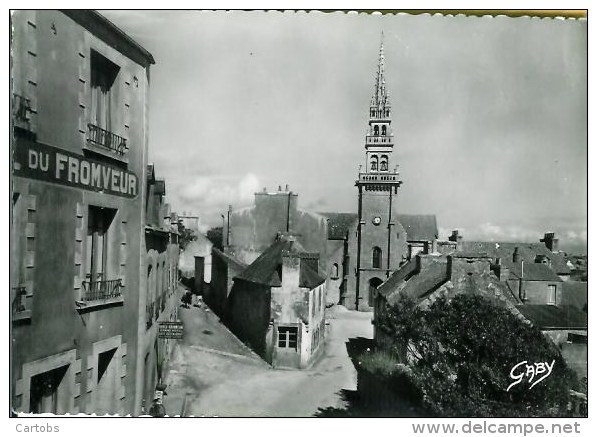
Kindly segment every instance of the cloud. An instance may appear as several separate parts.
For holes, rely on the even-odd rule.
[[[196,176],[187,183],[180,181],[172,183],[173,186],[168,197],[174,210],[180,213],[185,212],[192,212],[200,216],[201,228],[204,232],[207,227],[219,225],[221,220],[220,214],[228,209],[228,204],[236,208],[251,205],[254,198],[254,194],[258,189],[260,183],[258,177],[252,173],[247,173],[243,175]]]
[[[567,247],[576,250],[581,249],[587,245],[587,232],[582,222],[577,225],[573,223],[564,223],[544,229],[531,225],[509,224],[498,224],[490,222],[486,222],[479,225],[465,228],[439,228],[440,234],[440,238],[446,238],[451,235],[452,229],[458,229],[465,240],[472,241],[492,241],[515,242],[538,242],[543,236],[545,232],[555,232],[560,241],[560,248],[567,251]]]

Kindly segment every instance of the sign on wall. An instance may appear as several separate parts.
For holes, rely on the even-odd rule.
[[[135,198],[140,187],[137,176],[132,172],[108,163],[92,159],[67,151],[33,141],[21,138],[16,138],[14,154],[14,175],[44,181],[124,197]]]
[[[158,322],[158,337],[166,339],[182,339],[183,335],[183,323],[180,321],[167,321],[163,322]]]

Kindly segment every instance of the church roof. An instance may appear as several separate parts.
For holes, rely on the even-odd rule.
[[[432,241],[438,238],[438,232],[436,219],[435,215],[398,214],[396,218],[402,225],[404,227],[407,234],[407,241]]]
[[[407,234],[407,241],[432,241],[438,238],[438,233],[436,215],[397,214],[396,218],[402,225],[405,229]],[[333,240],[344,240],[358,219],[357,213],[345,213],[325,212],[320,214],[327,218],[328,224],[328,239]]]
[[[355,213],[337,213],[332,212],[328,213],[319,213],[327,218],[328,224],[328,239],[333,240],[342,240],[346,238],[347,234],[358,219],[358,215]]]

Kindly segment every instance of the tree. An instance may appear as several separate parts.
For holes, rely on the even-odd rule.
[[[577,387],[578,383],[575,373],[567,367],[557,347],[536,328],[523,321],[507,309],[481,296],[462,294],[450,300],[441,297],[424,310],[407,296],[401,296],[396,305],[391,307],[375,321],[394,341],[391,351],[412,370],[414,379],[422,391],[424,405],[432,414],[440,416],[516,417],[547,416],[558,416],[566,413],[569,389]],[[551,375],[532,388],[528,382],[530,375],[523,378],[520,383],[507,390],[514,380],[510,375],[512,367],[523,361],[531,364],[542,362],[555,363]],[[524,372],[526,368],[524,363],[521,368]]]
[[[211,228],[207,231],[206,236],[212,243],[214,247],[220,250],[223,250],[223,229],[220,225],[219,227],[215,227]]]
[[[183,251],[189,243],[197,239],[197,237],[190,229],[186,228],[180,219],[177,224],[179,236],[179,246]]]

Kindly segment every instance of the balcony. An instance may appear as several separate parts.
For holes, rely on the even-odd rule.
[[[127,141],[126,139],[102,128],[88,122],[87,129],[87,144],[95,149],[92,150],[100,150],[108,153],[118,158],[124,158],[128,150]]]
[[[122,287],[123,289],[122,280],[120,279],[116,279],[114,280],[106,280],[84,281],[82,283],[82,289],[80,299],[75,302],[79,311],[84,312],[97,309],[101,309],[103,307],[123,304]]]
[[[32,108],[30,99],[18,94],[13,94],[13,116],[14,126],[28,131],[32,130],[32,122],[31,115],[35,113]]]
[[[13,321],[29,319],[31,316],[31,310],[27,308],[26,300],[27,294],[26,287],[22,286],[17,287],[12,288],[14,295],[12,303],[12,307]]]
[[[377,146],[375,145],[384,146],[393,146],[393,136],[366,136],[366,146]]]
[[[121,297],[121,290],[122,284],[120,278],[115,280],[89,281],[84,281],[83,284],[84,291],[82,297],[82,301],[86,302],[93,301],[107,300]]]

